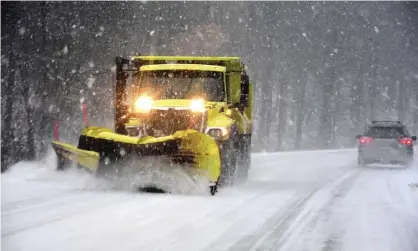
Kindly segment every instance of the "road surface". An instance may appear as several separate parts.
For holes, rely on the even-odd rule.
[[[244,250],[281,250],[304,251],[351,250],[355,251],[386,250],[418,251],[418,187],[413,187],[418,181],[418,163],[408,169],[381,167],[373,167],[361,169],[356,166],[356,150],[337,150],[258,154],[253,154],[253,164],[248,182],[240,187],[223,189],[214,197],[204,194],[144,194],[134,193],[126,189],[116,189],[98,181],[86,174],[74,171],[65,174],[53,172],[52,167],[54,156],[38,163],[20,163],[8,173],[2,175],[2,206],[1,211],[2,251],[71,251],[98,250],[102,251],[177,250],[187,251]]]

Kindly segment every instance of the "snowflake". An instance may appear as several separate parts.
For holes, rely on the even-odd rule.
[[[94,83],[95,83],[96,79],[93,77],[89,77],[87,81],[87,84],[88,88],[92,88]]]
[[[20,35],[24,35],[26,31],[26,28],[24,27],[20,27],[19,29],[19,33]]]
[[[62,51],[62,52],[64,55],[68,54],[68,46],[65,46]]]

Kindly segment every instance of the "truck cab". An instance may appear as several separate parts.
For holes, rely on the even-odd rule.
[[[184,130],[194,130],[207,134],[216,140],[219,145],[224,183],[232,184],[246,179],[250,165],[252,118],[252,86],[239,57],[189,57],[139,56],[131,58],[139,64],[137,72],[133,75],[127,101],[128,113],[125,125],[126,134],[132,137],[163,137]]]

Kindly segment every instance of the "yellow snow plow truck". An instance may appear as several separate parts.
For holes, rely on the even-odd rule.
[[[77,147],[53,140],[52,145],[58,157],[58,170],[62,169],[70,163],[76,163],[77,166],[91,171],[97,175],[112,173],[121,166],[127,168],[127,159],[134,157],[136,163],[161,158],[169,161],[170,165],[182,166],[190,173],[206,180],[208,189],[212,195],[216,194],[218,186],[226,185],[231,186],[237,183],[244,182],[247,178],[251,160],[251,139],[253,112],[253,88],[241,59],[237,57],[160,56],[139,56],[128,58],[116,57],[116,75],[114,109],[114,130],[99,127],[89,126],[82,131]],[[147,169],[153,169],[152,165]]]

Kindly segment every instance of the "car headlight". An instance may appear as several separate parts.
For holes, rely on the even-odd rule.
[[[205,104],[204,99],[198,98],[200,99],[193,99],[191,100],[190,109],[194,112],[204,112],[205,110]]]
[[[143,95],[145,96],[141,96],[136,100],[135,105],[135,109],[137,112],[141,112],[145,113],[150,111],[151,110],[153,101],[151,97],[147,96]]]

